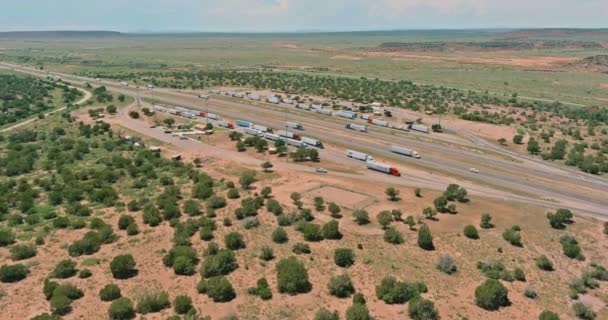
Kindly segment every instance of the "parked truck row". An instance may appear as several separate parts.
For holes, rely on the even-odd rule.
[[[309,146],[323,149],[324,147],[323,143],[316,139],[299,135],[299,134],[286,130],[278,130],[275,134],[274,129],[255,124],[249,121],[238,119],[236,122],[237,126],[242,127],[244,133],[251,135],[263,137],[272,141],[284,140],[287,145],[298,147],[307,147]],[[303,125],[296,123],[288,122],[286,128],[293,128],[303,130]]]

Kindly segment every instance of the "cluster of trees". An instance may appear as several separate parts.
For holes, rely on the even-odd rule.
[[[35,115],[41,115],[46,112],[55,108],[53,95],[56,90],[62,90],[65,104],[71,103],[83,95],[80,91],[60,84],[27,76],[4,74],[0,74],[0,127],[4,126]]]

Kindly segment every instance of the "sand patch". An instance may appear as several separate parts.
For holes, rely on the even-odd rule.
[[[509,65],[521,67],[556,67],[579,60],[573,57],[549,57],[545,56],[537,57],[523,57],[503,56],[481,57],[459,56],[426,55],[416,54],[393,53],[379,52],[373,52],[368,54],[368,55],[376,57],[389,57],[398,60],[416,60],[439,61],[460,62],[482,64],[488,64]]]
[[[368,195],[331,186],[322,186],[322,187],[308,191],[306,194],[307,197],[313,198],[319,196],[323,197],[326,202],[334,202],[341,206],[351,209],[362,208],[366,207],[374,203],[376,200],[375,198]]]
[[[604,84],[600,84],[600,88],[607,89],[608,89],[608,83],[602,83]]]
[[[336,55],[331,57],[332,60],[354,60],[352,61],[360,60],[363,58],[355,56],[347,55]]]

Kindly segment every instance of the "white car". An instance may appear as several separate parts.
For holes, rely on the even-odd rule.
[[[324,168],[317,168],[314,170],[318,173],[328,173],[328,170]]]
[[[479,170],[475,168],[471,168],[468,170],[474,173],[479,173]]]

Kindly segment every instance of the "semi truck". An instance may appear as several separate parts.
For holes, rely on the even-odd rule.
[[[284,98],[283,100],[282,98],[282,102],[286,104],[295,104],[295,100],[287,98]]]
[[[339,111],[336,115],[342,117],[350,119],[354,119],[357,117],[357,113],[351,111],[341,110],[343,111]]]
[[[221,94],[221,90],[217,89],[211,89],[209,92],[213,94]]]
[[[314,104],[312,104],[311,107],[311,109],[315,110],[322,109],[322,105]]]
[[[283,130],[280,130],[276,132],[279,136],[288,138],[296,140],[300,140],[300,136],[292,132],[287,131]]]
[[[423,125],[417,124],[413,124],[409,126],[409,129],[420,132],[425,133],[429,133],[429,128]]]
[[[374,160],[373,157],[367,154],[360,152],[352,150],[347,150],[346,155],[347,157],[362,161],[372,161]]]
[[[377,171],[385,173],[390,175],[397,176],[401,176],[401,174],[398,169],[394,168],[389,165],[373,161],[367,161],[366,163],[368,169]]]
[[[322,142],[316,139],[311,138],[307,137],[302,137],[300,141],[301,141],[307,145],[310,146],[316,147],[322,149],[324,149],[324,146]]]
[[[310,110],[310,105],[308,104],[303,103],[299,103],[296,105],[296,109],[297,108],[305,110]]]
[[[300,130],[304,130],[304,128],[301,124],[292,122],[287,122],[286,124],[288,128],[290,128]]]
[[[200,94],[199,97],[201,99],[208,100],[209,98],[209,96],[204,94]]]
[[[419,159],[420,158],[420,154],[417,151],[402,147],[396,146],[391,146],[390,151],[394,153]]]
[[[247,134],[255,136],[260,136],[261,133],[259,131],[252,128],[246,127],[248,128],[244,128],[244,132]]]
[[[259,101],[260,100],[260,96],[257,94],[249,94],[248,97],[248,99],[256,101]]]
[[[207,116],[208,119],[217,120],[222,120],[221,116],[217,115],[218,114],[208,113]]]
[[[388,122],[386,121],[377,119],[369,118],[368,121],[368,123],[380,126],[387,127],[388,127]]]
[[[267,139],[272,141],[276,141],[281,140],[281,137],[278,135],[270,133],[263,133],[263,137]]]
[[[181,116],[183,117],[192,119],[196,118],[197,114],[196,114],[189,112],[181,112]]]
[[[362,119],[367,121],[372,118],[369,116],[371,115],[366,114],[364,114],[359,117]]]
[[[363,125],[360,125],[351,123],[345,126],[346,129],[349,129],[362,132],[367,132],[367,126]]]
[[[288,139],[285,139],[287,145],[293,146],[299,148],[307,148],[307,145],[304,143],[300,141],[292,139],[286,138]]]
[[[219,127],[222,127],[230,129],[234,129],[234,125],[233,124],[226,121],[221,120],[223,121],[218,121],[217,124]]]
[[[319,109],[315,110],[315,112],[320,114],[332,116],[333,115],[333,111],[328,109]]]
[[[273,131],[272,129],[264,126],[252,124],[251,127],[252,128],[256,130],[261,132],[265,132],[272,133]]]
[[[278,104],[279,102],[279,98],[275,97],[269,97],[267,100],[267,102],[274,104]]]
[[[242,120],[236,120],[237,127],[238,126],[248,128],[252,126],[252,123],[248,121]]]

